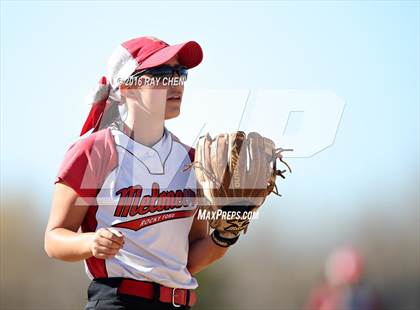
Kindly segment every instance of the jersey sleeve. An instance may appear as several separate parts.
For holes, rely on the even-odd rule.
[[[87,137],[73,143],[67,151],[55,179],[54,184],[58,182],[62,182],[74,189],[78,195],[90,204],[95,198],[99,192],[106,177],[114,168],[117,164],[117,158],[114,141],[111,133],[109,129],[105,129],[94,133]]]

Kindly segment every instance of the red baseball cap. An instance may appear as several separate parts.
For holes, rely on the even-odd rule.
[[[198,43],[194,41],[189,41],[171,46],[167,43],[155,37],[148,36],[146,37],[139,37],[122,43],[122,45],[138,63],[136,70],[158,66],[164,63],[176,55],[178,55],[178,60],[180,64],[190,69],[198,65],[202,61],[203,55],[202,49]]]
[[[180,64],[190,69],[200,64],[203,58],[203,53],[199,44],[194,41],[188,41],[175,45],[171,45],[155,37],[149,36],[145,36],[132,39],[122,43],[115,49],[108,62],[106,75],[101,78],[97,86],[88,99],[92,106],[91,110],[84,124],[80,135],[82,135],[91,129],[98,130],[101,124],[102,117],[106,110],[115,104],[121,101],[119,86],[121,81],[126,80],[131,74],[137,70],[149,68],[161,65],[177,55]]]
[[[109,60],[107,67],[107,78],[113,89],[117,90],[119,86],[118,81],[127,79],[136,70],[149,68],[161,65],[176,55],[178,55],[178,60],[180,64],[190,69],[200,64],[203,58],[203,53],[200,45],[194,41],[188,41],[175,45],[171,45],[155,37],[149,36],[145,36],[132,39],[122,43],[114,52]]]

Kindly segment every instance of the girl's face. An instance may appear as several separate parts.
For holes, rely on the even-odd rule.
[[[121,92],[122,96],[126,97],[126,101],[129,109],[142,110],[138,113],[145,113],[154,118],[158,118],[166,120],[177,117],[180,113],[180,109],[184,87],[183,83],[176,83],[176,79],[173,79],[171,84],[167,79],[163,84],[163,79],[158,80],[149,75],[143,75],[141,78],[141,82],[134,86],[121,85]],[[180,64],[179,63],[176,56],[163,64],[172,66]],[[178,77],[175,73],[175,77],[178,78]]]

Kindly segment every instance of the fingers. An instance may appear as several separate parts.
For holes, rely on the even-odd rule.
[[[211,163],[211,150],[210,148],[212,143],[212,139],[210,135],[208,134],[207,134],[204,139],[203,152],[203,157],[204,155],[203,162],[207,164],[206,165],[205,167],[211,175],[212,174],[214,173]]]
[[[228,187],[232,196],[239,197],[243,197],[245,193],[246,184],[245,183],[245,176],[247,168],[247,150],[246,135],[243,131],[238,131],[232,133],[228,135],[228,155],[229,178],[230,178]]]
[[[120,232],[113,228],[104,228],[98,230],[100,236],[104,238],[108,239],[122,246],[124,242],[124,237]]]
[[[211,154],[212,166],[214,170],[217,180],[223,182],[226,173],[228,173],[228,166],[227,168],[228,160],[228,154],[227,156],[228,148],[228,134],[219,134],[215,139],[211,146]],[[225,187],[218,184],[218,189],[222,191],[222,196],[226,196],[227,194],[225,190]]]
[[[100,245],[100,246],[112,249],[119,249],[123,246],[113,241],[106,238],[101,238],[99,239],[98,240],[98,245]]]
[[[92,255],[97,258],[106,259],[110,259],[112,258],[119,252],[120,248],[111,248],[104,246],[100,245],[97,243],[93,243],[92,247],[91,248]]]
[[[238,162],[236,168],[237,171],[235,172],[237,180],[234,180],[234,185],[241,193],[240,197],[245,197],[248,190],[247,188],[246,179],[247,165],[248,157],[247,159],[248,152],[248,148],[246,136],[244,132],[238,131],[237,134],[236,142],[239,149],[239,155]]]
[[[114,254],[115,255],[110,255],[102,253],[97,253],[94,255],[96,258],[103,259],[111,259],[116,255]]]
[[[98,246],[97,248],[97,252],[100,254],[104,255],[113,256],[118,252],[119,248],[117,249],[113,249],[103,246]]]
[[[264,137],[264,147],[265,157],[268,159],[275,153],[275,144],[271,139],[267,138]],[[268,160],[266,161],[267,164],[265,165],[266,171],[265,169],[266,177],[269,178],[272,172],[271,162],[272,161]]]
[[[262,204],[264,202],[265,198],[271,191],[271,187],[274,187],[273,172],[274,174],[273,165],[273,156],[275,153],[275,143],[270,139],[266,138],[255,132],[251,132],[248,134],[249,148],[249,153],[250,157],[248,173],[246,178],[249,182],[249,188],[253,188],[248,197],[252,197],[253,204],[257,206]]]
[[[109,259],[115,256],[118,252],[124,245],[124,237],[122,233],[113,228],[99,228],[96,232],[91,243],[90,248],[93,256],[98,258],[105,259]]]
[[[252,183],[247,185],[251,188],[261,188],[262,185],[260,179],[261,170],[260,165],[261,167],[261,161],[265,159],[261,155],[263,152],[262,138],[258,133],[254,132],[250,132],[248,135],[249,145],[250,159],[250,163],[248,171],[248,178]]]

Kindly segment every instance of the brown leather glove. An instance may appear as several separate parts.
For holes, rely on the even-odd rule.
[[[251,132],[247,135],[241,131],[228,134],[221,134],[212,139],[209,134],[200,137],[196,145],[194,162],[189,167],[194,167],[199,188],[198,193],[199,198],[205,198],[206,203],[204,209],[213,215],[218,212],[219,216],[212,216],[209,220],[210,226],[216,230],[212,234],[213,241],[220,246],[229,246],[237,241],[241,232],[246,230],[249,223],[249,212],[255,212],[263,203],[268,195],[273,192],[278,194],[277,187],[275,182],[278,175],[284,178],[285,170],[277,170],[276,165],[277,158],[286,165],[291,173],[290,167],[282,160],[282,152],[291,150],[276,148],[273,141],[255,132]]]

